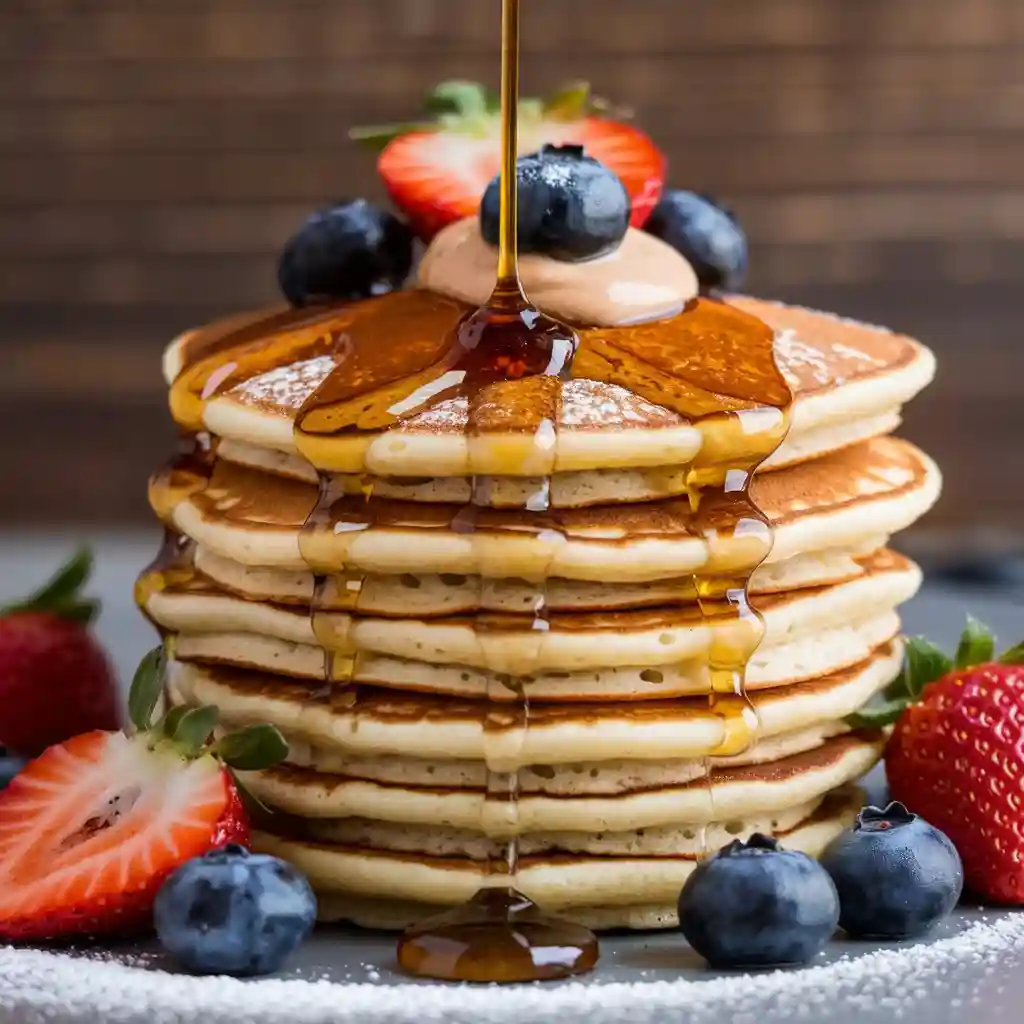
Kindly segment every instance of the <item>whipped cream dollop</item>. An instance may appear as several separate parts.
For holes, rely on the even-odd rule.
[[[616,250],[598,259],[575,263],[561,261],[527,252],[519,255],[519,274],[529,301],[543,312],[558,319],[585,326],[621,326],[674,316],[699,293],[696,273],[682,255],[661,240],[631,227]],[[477,217],[469,217],[449,225],[434,238],[418,265],[418,286],[479,306],[485,305],[496,284],[497,250],[482,238]]]

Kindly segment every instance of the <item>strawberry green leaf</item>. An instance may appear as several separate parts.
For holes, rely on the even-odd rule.
[[[846,722],[855,728],[880,728],[893,724],[900,716],[907,707],[907,700],[882,698],[871,702],[857,712],[847,717]]]
[[[150,728],[155,710],[163,692],[165,672],[165,653],[162,646],[153,649],[145,655],[135,672],[129,692],[128,705],[129,719],[137,731],[145,731]]]
[[[359,142],[374,151],[378,152],[384,149],[388,143],[406,134],[422,132],[435,132],[439,130],[439,124],[432,122],[408,122],[388,125],[373,125],[351,128],[348,133],[349,139]]]
[[[76,622],[84,626],[88,626],[97,619],[101,608],[100,600],[89,598],[73,598],[66,601],[55,604],[50,610],[60,618]]]
[[[905,705],[911,703],[911,694],[906,663],[905,661],[899,673],[882,692],[882,697],[888,701],[902,701]]]
[[[967,622],[956,653],[955,661],[956,667],[962,669],[990,662],[994,656],[995,640],[993,635],[986,626],[972,616],[968,615]]]
[[[289,748],[287,742],[276,727],[262,724],[250,726],[224,736],[213,745],[212,752],[231,768],[244,771],[264,769],[279,763],[287,756]]]
[[[998,659],[1000,663],[1007,665],[1024,665],[1024,642],[1021,642],[1008,649]]]
[[[154,732],[158,732],[163,736],[169,739],[173,739],[178,726],[181,720],[189,709],[187,705],[179,705],[169,709],[161,721],[154,727]]]
[[[484,117],[488,112],[488,93],[481,84],[464,80],[450,80],[441,83],[433,89],[426,99],[425,106],[428,112],[438,114],[454,114],[467,119]]]
[[[586,115],[590,108],[591,95],[589,83],[584,81],[576,81],[563,86],[560,90],[547,99],[543,108],[543,113],[551,119],[570,122],[578,120]]]
[[[906,639],[904,677],[906,693],[911,700],[916,700],[927,684],[933,682],[949,672],[953,667],[953,661],[940,649],[921,636]]]
[[[30,611],[57,611],[59,606],[72,601],[91,573],[93,562],[91,551],[83,546],[37,591],[22,601],[6,606],[0,614]]]
[[[181,747],[186,756],[194,757],[204,748],[219,719],[219,709],[213,705],[191,708],[177,722],[173,738],[174,743]]]

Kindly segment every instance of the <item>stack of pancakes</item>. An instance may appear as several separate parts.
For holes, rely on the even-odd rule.
[[[685,470],[701,443],[693,424],[619,386],[578,379],[564,385],[548,519],[559,542],[547,545],[522,503],[535,481],[494,478],[470,539],[453,522],[472,486],[464,475],[466,404],[446,400],[374,439],[365,457],[373,479],[374,522],[357,532],[303,529],[318,503],[317,475],[292,441],[295,411],[335,365],[330,355],[287,362],[236,384],[207,402],[203,421],[218,443],[210,484],[179,501],[169,514],[174,530],[186,538],[195,569],[146,589],[145,609],[172,645],[170,696],[173,702],[216,704],[227,725],[273,722],[291,744],[287,765],[246,776],[247,785],[272,810],[256,840],[261,848],[295,861],[318,889],[323,917],[391,928],[471,897],[518,835],[517,887],[546,909],[599,928],[670,926],[679,888],[702,853],[755,831],[778,835],[785,845],[815,853],[848,821],[860,798],[852,784],[879,759],[883,735],[851,729],[845,720],[895,677],[902,662],[897,609],[920,585],[919,568],[887,547],[890,537],[925,513],[940,492],[939,470],[921,450],[888,435],[899,424],[901,406],[930,381],[935,361],[923,346],[898,334],[795,308],[740,297],[728,300],[775,328],[777,360],[795,395],[789,436],[754,479],[750,495],[775,527],[774,548],[749,585],[766,630],[745,679],[760,724],[755,745],[720,757],[729,723],[707,701],[710,628],[697,607],[690,578],[708,560],[708,542],[692,529]],[[545,562],[545,629],[525,629],[538,591],[527,568]],[[189,335],[170,345],[164,365],[169,381],[181,371]],[[318,564],[349,570],[323,579],[309,571],[312,536]],[[343,649],[354,657],[325,657],[325,646]],[[345,596],[358,570],[358,601]]]

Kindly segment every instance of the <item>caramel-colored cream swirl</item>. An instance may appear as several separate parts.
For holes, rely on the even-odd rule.
[[[683,256],[658,238],[631,227],[618,248],[609,254],[590,261],[571,263],[532,253],[519,254],[519,268],[522,284],[531,303],[548,315],[575,324],[589,326],[619,326],[666,318],[678,314],[698,293],[698,281],[692,268]],[[422,258],[418,271],[418,286],[479,306],[485,305],[496,284],[496,249],[483,240],[476,217],[468,217],[447,227],[436,236]]]

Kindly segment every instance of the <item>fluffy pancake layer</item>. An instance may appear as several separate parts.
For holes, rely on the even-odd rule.
[[[320,913],[323,920],[347,920],[373,927],[399,928],[441,907],[463,903],[487,880],[487,863],[466,857],[436,856],[275,835],[265,831],[254,834],[255,848],[287,858],[305,872],[320,894]],[[697,863],[698,853],[684,851],[673,855],[624,856],[550,852],[524,857],[515,881],[518,889],[545,908],[600,929],[670,927],[677,923],[674,908],[680,890]],[[835,835],[851,822],[863,799],[858,790],[840,790],[797,824],[777,816],[778,827],[764,829],[765,817],[713,826],[713,834],[745,838],[759,828],[777,836],[787,847],[817,855]]]
[[[358,603],[359,612],[393,618],[457,615],[480,611],[530,613],[536,599],[537,585],[521,579],[480,577],[462,574],[431,574],[406,572],[399,575],[368,574],[363,580]],[[634,609],[696,600],[696,592],[690,575],[631,584],[549,578],[544,585],[546,607],[554,612]],[[195,547],[195,565],[204,579],[226,593],[248,600],[308,609],[314,592],[314,576],[307,570],[289,570],[245,565],[214,553],[200,545]],[[866,536],[851,548],[812,552],[758,567],[750,581],[750,594],[763,595],[848,581],[865,575],[865,558],[877,552],[884,545],[885,537]],[[341,579],[327,576],[318,594],[319,608],[344,610],[352,604]]]
[[[535,580],[545,575],[583,581],[636,583],[677,577],[727,564],[755,561],[764,551],[758,538],[739,530],[706,538],[696,532],[688,502],[681,500],[617,507],[560,510],[544,515],[516,510],[477,509],[471,530],[454,523],[461,508],[380,500],[342,499],[332,510],[330,521],[303,528],[318,499],[314,487],[219,462],[209,488],[177,505],[172,514],[177,528],[212,554],[244,565],[303,571],[312,563],[325,570],[347,568],[376,574],[439,573]],[[819,460],[755,478],[750,497],[774,525],[774,541],[766,561],[775,565],[798,555],[854,548],[868,537],[887,536],[906,527],[931,507],[938,495],[942,481],[936,465],[912,444],[890,438],[878,438]]]
[[[509,687],[507,675],[516,675],[530,700],[551,701],[657,699],[708,692],[706,656],[712,642],[724,634],[703,619],[694,605],[599,613],[584,612],[553,614],[539,643],[535,643],[528,619],[496,613],[471,618],[385,619],[336,613],[323,618],[315,635],[308,609],[277,607],[207,590],[171,589],[151,594],[145,610],[172,638],[177,659],[252,669],[312,680],[322,680],[326,655],[320,641],[329,629],[340,650],[357,653],[354,681],[406,690],[443,693],[508,702],[520,699]],[[764,637],[748,668],[747,688],[758,689],[807,680],[856,664],[898,633],[897,606],[917,592],[921,572],[907,559],[885,550],[859,561],[864,574],[845,583],[764,596],[755,603],[764,623]]]
[[[834,737],[815,747],[774,761],[714,768],[710,783],[702,777],[675,786],[665,785],[606,796],[521,793],[513,809],[503,797],[489,797],[487,789],[387,785],[290,766],[280,767],[246,777],[247,785],[268,805],[305,819],[368,819],[400,825],[414,825],[431,834],[438,828],[457,831],[444,840],[450,844],[476,836],[503,840],[515,835],[532,837],[521,852],[544,845],[577,852],[595,852],[602,843],[606,852],[630,853],[646,841],[673,842],[667,833],[648,836],[646,830],[738,819],[813,803],[829,791],[858,778],[878,760],[884,740],[883,735],[853,733]],[[572,839],[552,840],[549,834],[575,833]],[[395,830],[381,829],[381,843]],[[327,833],[321,828],[312,833],[321,838]],[[335,840],[344,829],[329,834]]]
[[[647,760],[701,758],[717,753],[737,726],[737,708],[710,709],[705,697],[613,703],[538,704],[530,709],[528,729],[521,708],[433,695],[394,692],[372,687],[347,687],[325,692],[322,688],[264,674],[198,664],[173,663],[169,677],[172,701],[217,705],[225,722],[240,725],[269,721],[287,734],[321,749],[362,756],[392,755],[430,759],[484,761],[493,771],[510,772],[521,767],[623,759]],[[758,736],[765,738],[851,715],[898,674],[902,656],[902,646],[897,641],[877,648],[868,659],[841,671],[800,683],[750,694],[759,722]]]

